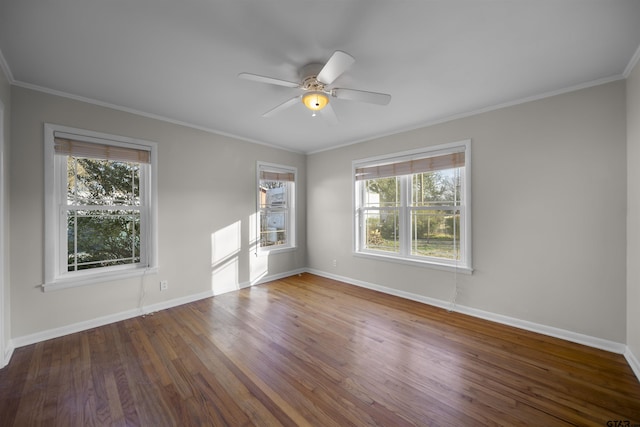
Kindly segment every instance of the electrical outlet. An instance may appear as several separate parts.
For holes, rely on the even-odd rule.
[[[168,289],[168,281],[166,280],[164,280],[160,282],[160,290],[163,291]]]
[[[335,259],[332,260],[332,265],[333,267],[337,267],[337,260]]]

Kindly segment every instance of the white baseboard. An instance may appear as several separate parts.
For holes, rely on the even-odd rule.
[[[631,351],[627,346],[627,349],[624,354],[625,357],[631,368],[638,379],[639,381],[640,379],[640,362],[638,358]]]
[[[582,334],[566,330],[519,319],[489,312],[470,307],[464,306],[458,304],[454,305],[447,301],[436,299],[398,290],[391,288],[338,275],[314,269],[306,269],[310,273],[388,294],[412,300],[491,321],[550,336],[619,354],[626,354],[628,347],[624,344]]]
[[[11,353],[5,357],[5,365],[9,362],[13,349],[32,344],[105,325],[178,306],[214,296],[213,289],[208,291],[169,300],[109,315],[35,333],[11,339],[10,346]],[[222,290],[217,290],[215,295],[233,291],[305,272],[304,268],[291,271],[270,275],[266,275],[252,282],[245,282],[238,284],[223,287]]]
[[[0,362],[0,369],[5,367],[9,362],[10,361],[14,351],[14,347],[12,343],[10,342],[5,350],[3,357],[3,358]]]
[[[207,291],[202,293],[194,294],[150,305],[143,307],[141,314],[148,314],[156,312],[170,308],[175,307],[193,302],[214,296],[213,291]]]
[[[55,338],[86,330],[131,318],[141,315],[146,313],[141,309],[133,309],[122,312],[72,324],[56,328],[46,330],[23,336],[13,338],[12,343],[15,348],[33,344]]]
[[[622,355],[626,350],[625,344],[599,338],[567,330],[523,320],[480,310],[464,306],[458,306],[453,310],[461,313],[499,323],[557,338],[576,343]]]
[[[282,273],[275,274],[262,276],[256,280],[252,282],[247,282],[239,287],[243,288],[252,286],[280,279],[304,273],[309,270],[305,268],[301,268],[299,269],[293,270]]]

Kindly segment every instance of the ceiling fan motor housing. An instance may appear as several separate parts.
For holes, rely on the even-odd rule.
[[[329,103],[329,99],[326,93],[324,84],[317,80],[317,76],[324,66],[323,64],[312,63],[303,67],[301,75],[302,79],[301,88],[306,92],[302,97],[302,103],[309,109],[313,111],[317,111],[321,110]]]
[[[324,91],[325,85],[321,82],[317,80],[317,75],[323,69],[323,64],[312,63],[303,67],[301,71],[301,80],[302,78],[301,88],[306,91]]]

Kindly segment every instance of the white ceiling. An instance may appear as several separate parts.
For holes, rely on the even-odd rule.
[[[623,77],[640,44],[640,0],[579,0],[493,1],[271,0],[0,0],[0,49],[12,83],[21,86],[46,89],[249,140],[307,153],[347,144],[426,125],[455,116],[581,86]],[[334,125],[298,104],[269,119],[260,115],[299,93],[299,90],[238,79],[237,73],[248,72],[297,81],[299,69],[309,62],[325,62],[336,49],[355,56],[356,63],[335,82],[334,86],[388,93],[393,97],[387,107],[337,99],[330,101],[340,121]]]

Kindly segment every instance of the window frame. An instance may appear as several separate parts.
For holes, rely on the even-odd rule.
[[[141,276],[150,273],[158,273],[157,241],[157,144],[153,142],[53,124],[44,123],[44,173],[45,219],[44,278],[43,291],[49,291]],[[136,263],[94,268],[69,272],[67,268],[66,210],[62,206],[67,193],[67,155],[56,155],[54,147],[56,133],[72,136],[74,140],[111,146],[150,151],[150,164],[141,165],[140,172],[141,227],[140,240],[140,262]]]
[[[297,248],[296,229],[297,225],[296,216],[297,186],[298,173],[296,167],[260,161],[256,162],[256,235],[255,244],[258,252],[263,254],[295,250]],[[261,220],[262,216],[261,197],[261,172],[264,171],[286,174],[293,174],[293,180],[289,181],[287,196],[287,207],[285,210],[285,216],[287,223],[284,228],[288,230],[287,243],[282,245],[261,246]]]
[[[352,205],[353,219],[352,226],[353,246],[352,250],[355,256],[395,262],[469,274],[473,273],[472,260],[471,199],[471,140],[461,141],[355,160],[352,163]],[[461,181],[463,187],[460,205],[450,209],[460,211],[460,260],[448,260],[444,258],[411,255],[411,213],[421,209],[411,206],[412,177],[416,174],[394,175],[400,179],[398,216],[399,230],[398,253],[365,248],[364,242],[366,221],[363,206],[363,180],[357,180],[356,169],[367,167],[391,164],[456,153],[464,152],[464,171]]]

